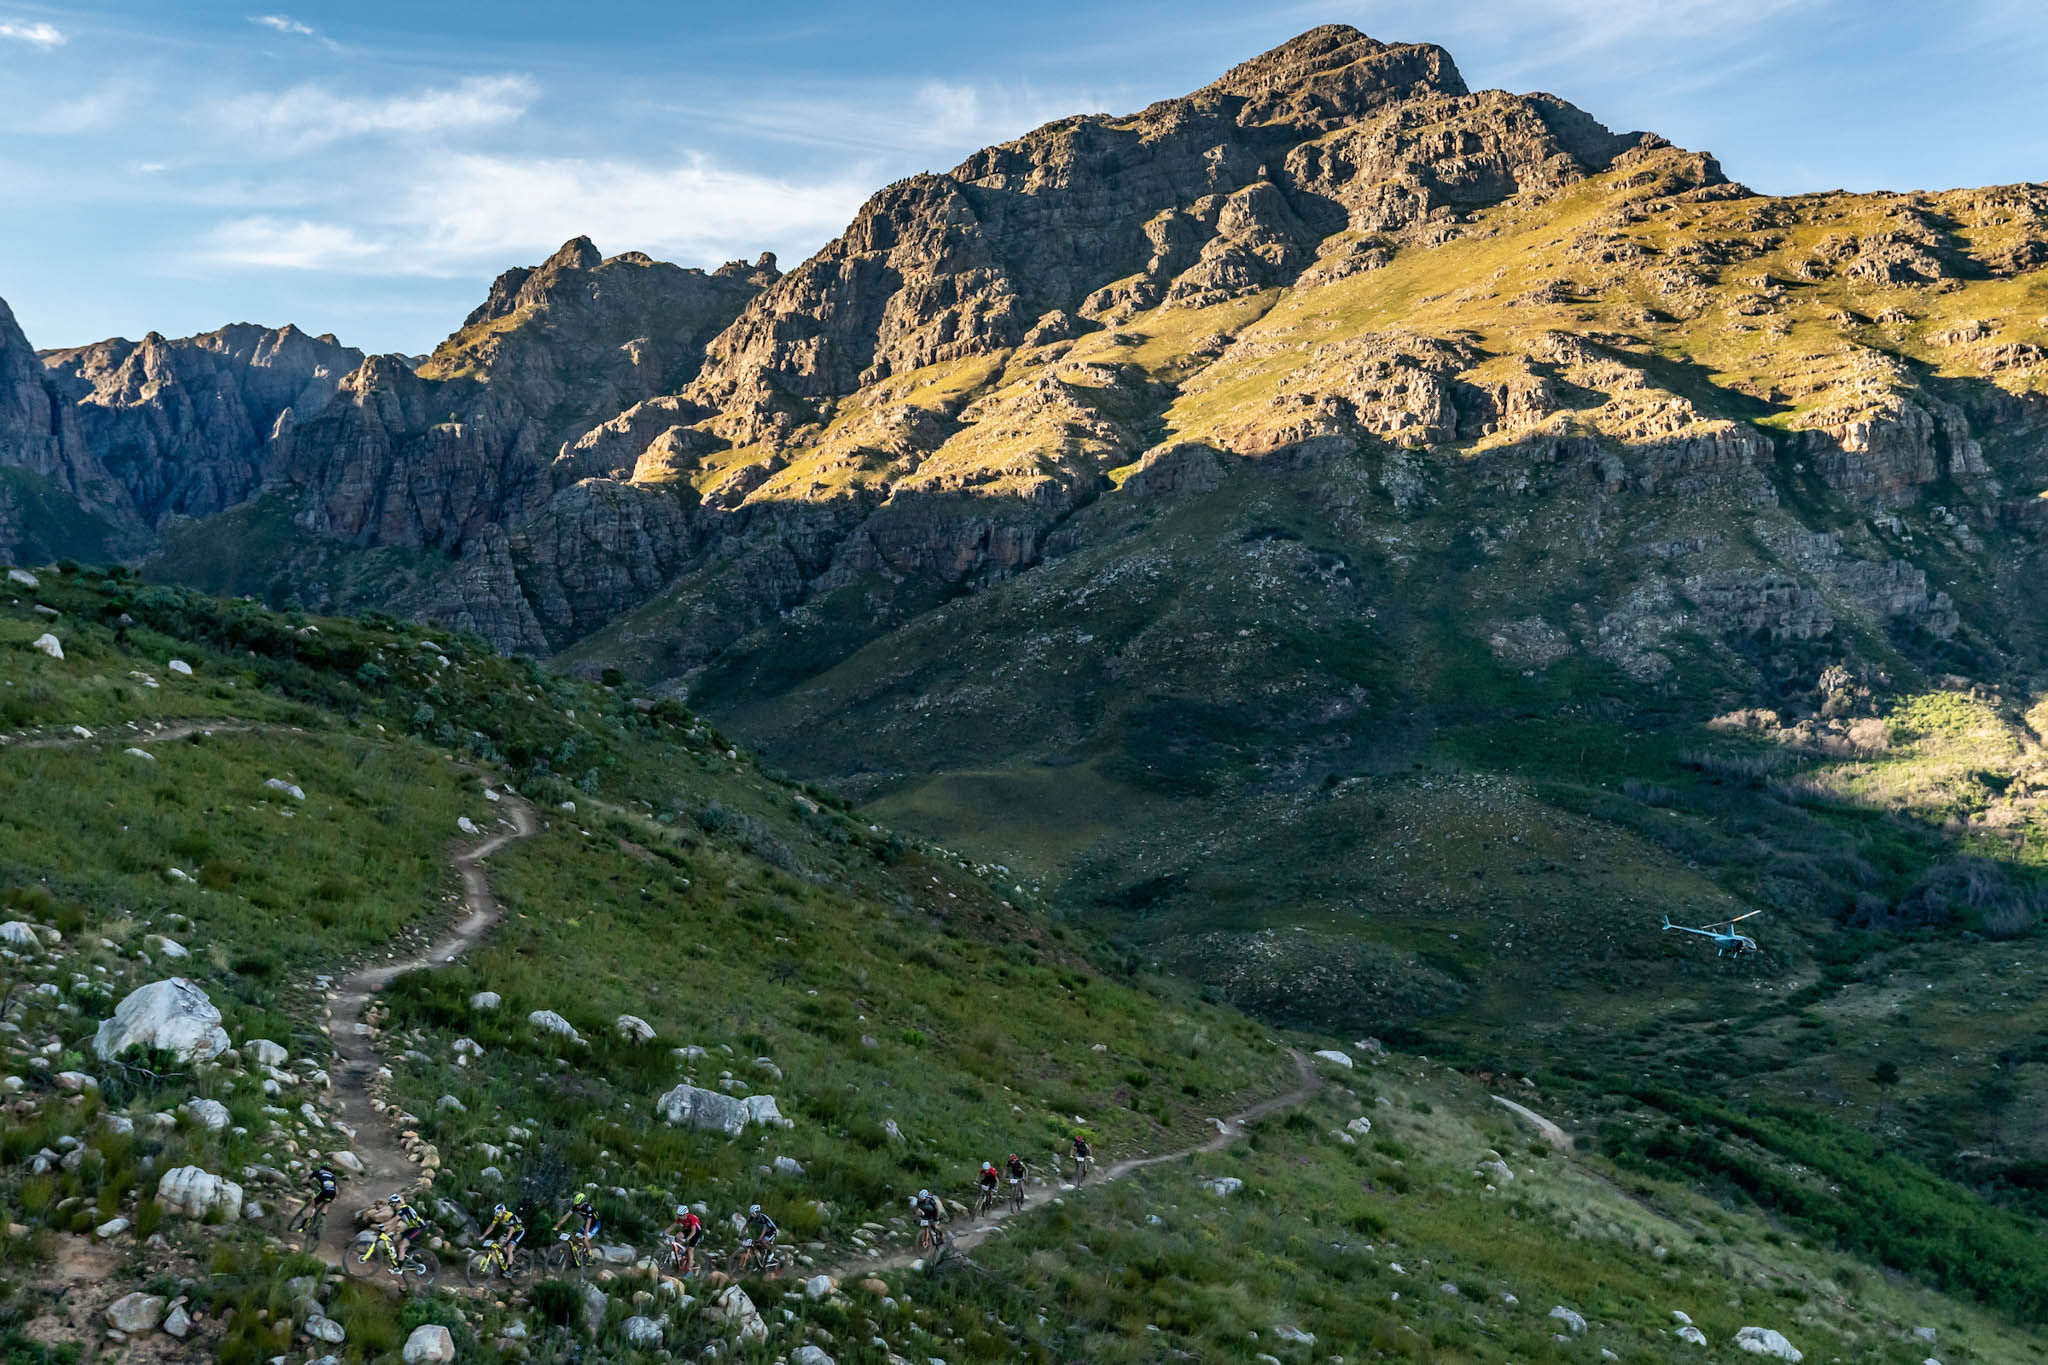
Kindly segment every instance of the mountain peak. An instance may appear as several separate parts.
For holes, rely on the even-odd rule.
[[[580,235],[567,242],[545,261],[541,270],[594,269],[603,262],[602,254],[589,237]]]
[[[1462,95],[1470,92],[1449,53],[1433,44],[1386,44],[1348,25],[1332,24],[1318,27],[1234,67],[1196,95],[1241,97],[1249,102],[1245,122],[1265,122],[1283,114],[1317,120],[1351,117],[1389,101],[1419,95]]]

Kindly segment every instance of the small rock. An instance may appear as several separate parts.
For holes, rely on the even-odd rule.
[[[44,633],[32,642],[32,648],[44,653],[55,660],[63,660],[65,656],[60,641],[54,634]]]
[[[17,568],[11,568],[8,572],[8,581],[13,584],[33,589],[39,586],[39,581],[35,575],[29,571]]]
[[[119,1235],[127,1230],[131,1225],[129,1220],[124,1217],[116,1217],[97,1226],[94,1230],[94,1236],[100,1240],[106,1240]]]
[[[1682,1341],[1695,1345],[1703,1346],[1708,1344],[1708,1340],[1700,1329],[1690,1324],[1677,1327],[1675,1335]]]
[[[154,1330],[162,1319],[166,1302],[164,1297],[135,1291],[118,1298],[105,1311],[106,1322],[115,1330],[131,1334]]]
[[[779,1155],[774,1158],[772,1165],[777,1173],[789,1175],[804,1175],[805,1169],[801,1163],[795,1159],[784,1155]]]
[[[620,1014],[615,1021],[615,1027],[621,1037],[642,1042],[651,1041],[657,1036],[654,1028],[643,1019],[630,1014]]]
[[[626,1319],[621,1325],[622,1336],[629,1344],[645,1347],[657,1346],[664,1336],[661,1324],[646,1316],[634,1315]]]
[[[481,830],[466,815],[458,818],[458,828],[461,833],[474,836],[480,834]]]
[[[1353,1069],[1355,1064],[1349,1054],[1337,1049],[1324,1049],[1317,1051],[1313,1054],[1317,1059],[1331,1063],[1345,1069]]]
[[[1201,1187],[1219,1197],[1227,1197],[1242,1191],[1244,1181],[1235,1177],[1214,1177],[1197,1180]]]
[[[268,789],[277,791],[289,796],[296,801],[305,801],[305,792],[298,786],[277,777],[266,780],[264,786]]]
[[[194,1098],[180,1106],[181,1111],[189,1115],[195,1123],[211,1132],[224,1131],[229,1125],[232,1116],[226,1106],[218,1101],[204,1098]]]
[[[182,676],[191,676],[193,672],[191,665],[182,659],[172,659],[167,664],[168,672]]]
[[[497,992],[483,991],[473,994],[469,999],[469,1007],[475,1010],[494,1010],[500,1007],[502,1003],[502,998]]]
[[[821,1300],[832,1294],[837,1288],[837,1282],[829,1275],[819,1274],[806,1281],[804,1291],[807,1298],[814,1301]]]
[[[834,1359],[821,1348],[811,1344],[805,1344],[793,1351],[789,1357],[790,1365],[836,1365]]]
[[[129,747],[123,750],[125,755],[152,762],[156,761],[155,755],[143,749],[136,747]]]
[[[313,1339],[330,1344],[342,1344],[346,1339],[346,1330],[341,1323],[316,1313],[308,1316],[303,1327],[304,1334]]]
[[[1551,1319],[1559,1321],[1574,1334],[1584,1333],[1587,1326],[1585,1319],[1575,1311],[1561,1305],[1553,1308],[1548,1315]]]
[[[190,1331],[192,1324],[190,1316],[186,1308],[182,1304],[171,1309],[162,1323],[162,1330],[175,1338],[184,1339]]]

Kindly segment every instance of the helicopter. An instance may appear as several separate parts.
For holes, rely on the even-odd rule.
[[[1734,925],[1757,914],[1762,914],[1762,910],[1754,910],[1727,920],[1701,927],[1693,927],[1675,924],[1665,915],[1662,926],[1664,930],[1675,930],[1712,939],[1717,944],[1717,957],[1731,953],[1739,957],[1753,954],[1758,951],[1758,944],[1753,937],[1735,931]]]

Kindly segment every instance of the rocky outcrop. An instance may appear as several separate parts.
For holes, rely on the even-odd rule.
[[[182,1061],[216,1059],[232,1045],[221,1023],[222,1016],[203,990],[184,978],[173,977],[138,988],[122,1000],[111,1017],[101,1023],[94,1037],[94,1053],[103,1060],[112,1061],[135,1049],[162,1049]]]

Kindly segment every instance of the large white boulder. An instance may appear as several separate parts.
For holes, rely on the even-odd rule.
[[[156,1327],[162,1318],[166,1301],[165,1297],[137,1292],[129,1293],[114,1301],[105,1311],[105,1319],[112,1328],[125,1333],[132,1334],[150,1331]]]
[[[669,1124],[722,1132],[729,1136],[740,1136],[751,1119],[747,1107],[740,1099],[720,1092],[704,1089],[687,1084],[680,1084],[656,1099],[656,1109]]]
[[[735,1284],[728,1287],[711,1302],[709,1312],[713,1319],[723,1324],[728,1334],[743,1342],[766,1340],[768,1333],[767,1325],[753,1302],[739,1285]]]
[[[168,1051],[181,1061],[211,1059],[228,1050],[231,1042],[221,1023],[221,1015],[204,991],[186,979],[175,977],[138,988],[119,1003],[113,1016],[100,1025],[94,1037],[94,1051],[101,1060],[113,1060],[132,1048],[157,1047]]]
[[[482,991],[474,994],[469,998],[469,1005],[474,1010],[496,1010],[502,1003],[502,998],[498,993],[489,991]]]
[[[343,1343],[346,1339],[346,1329],[341,1323],[316,1312],[307,1317],[302,1330],[308,1338],[332,1345]]]
[[[0,925],[0,943],[8,947],[26,951],[39,951],[43,946],[34,926],[22,921],[9,921]]]
[[[772,1127],[793,1128],[795,1123],[780,1114],[775,1097],[771,1095],[757,1094],[741,1098],[740,1103],[750,1122]]]
[[[156,1194],[157,1202],[170,1212],[181,1213],[191,1217],[203,1217],[218,1208],[227,1220],[238,1220],[243,1202],[243,1188],[228,1178],[210,1173],[197,1166],[184,1166],[168,1170],[160,1179]]]
[[[63,660],[64,656],[60,640],[53,634],[45,632],[32,642],[32,648],[44,653],[55,660]]]
[[[663,1327],[654,1319],[640,1315],[627,1317],[621,1325],[621,1334],[629,1344],[642,1347],[659,1346],[663,1337]]]
[[[39,581],[34,574],[26,570],[18,568],[9,568],[8,573],[8,580],[10,584],[21,586],[33,589],[39,586]]]
[[[1734,1345],[1744,1352],[1795,1362],[1803,1361],[1803,1353],[1794,1347],[1782,1334],[1775,1330],[1756,1326],[1745,1326],[1738,1331],[1734,1339]]]
[[[286,795],[297,801],[305,801],[305,794],[302,788],[281,778],[270,778],[263,784],[266,788]]]
[[[615,1026],[620,1036],[632,1040],[645,1042],[653,1040],[657,1034],[654,1028],[645,1020],[630,1014],[620,1014],[615,1021]]]
[[[1224,1176],[1197,1180],[1201,1187],[1219,1197],[1227,1197],[1235,1194],[1242,1190],[1243,1182],[1240,1178]]]
[[[447,1328],[436,1324],[427,1324],[415,1328],[408,1337],[402,1349],[402,1358],[406,1365],[438,1365],[456,1360],[455,1342]]]
[[[562,1015],[550,1010],[535,1010],[528,1015],[529,1023],[538,1029],[567,1039],[572,1042],[580,1044],[584,1041],[580,1034]]]
[[[1325,1049],[1316,1051],[1313,1055],[1318,1059],[1348,1070],[1354,1068],[1354,1061],[1347,1053],[1336,1049]]]

